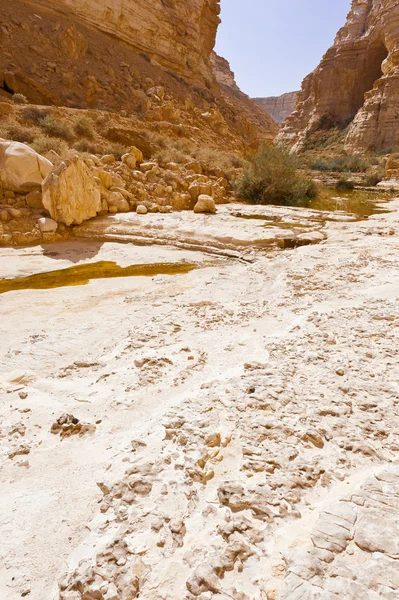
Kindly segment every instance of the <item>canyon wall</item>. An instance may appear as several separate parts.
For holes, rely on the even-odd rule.
[[[220,12],[219,0],[103,0],[99,3],[95,0],[36,0],[30,4],[49,6],[68,15],[80,17],[83,21],[126,42],[140,52],[145,53],[154,64],[159,64],[191,82],[211,82],[210,53],[214,47]]]
[[[231,69],[228,61],[213,51],[211,55],[211,63],[214,75],[219,86],[222,95],[227,105],[236,107],[241,119],[247,122],[257,130],[262,131],[267,131],[268,135],[264,139],[272,140],[277,134],[280,128],[269,115],[244,93],[240,89],[235,80],[235,76]]]
[[[190,127],[189,136],[200,137],[202,132],[221,138],[229,134],[244,146],[257,144],[265,139],[272,139],[277,132],[272,119],[261,117],[256,106],[245,95],[227,98],[212,70],[211,57],[219,21],[219,0],[105,0],[100,3],[90,0],[16,0],[0,4],[0,45],[5,50],[0,53],[0,100],[11,100],[14,93],[24,94],[30,103],[124,112],[140,114],[143,120],[164,122]]]
[[[291,114],[295,107],[297,98],[299,92],[295,91],[276,96],[261,98],[253,98],[254,102],[269,114],[276,123],[280,124],[285,120],[287,116]]]
[[[349,127],[346,137],[346,151],[357,152],[390,149],[398,145],[399,127],[399,2],[395,0],[353,0],[346,24],[338,33],[333,46],[327,52],[316,70],[304,79],[295,110],[287,119],[278,139],[293,146],[297,151],[306,148],[308,138],[317,130]]]

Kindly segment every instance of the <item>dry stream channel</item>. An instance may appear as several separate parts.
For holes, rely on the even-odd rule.
[[[122,215],[93,220],[77,228],[75,237],[67,242],[30,247],[0,249],[0,403],[2,511],[0,521],[0,597],[4,600],[129,600],[140,597],[149,600],[292,600],[315,597],[351,600],[392,600],[399,595],[398,547],[399,457],[399,312],[399,200],[369,192],[341,195],[335,192],[330,197],[300,208],[240,205],[220,206],[217,215],[166,214]]]

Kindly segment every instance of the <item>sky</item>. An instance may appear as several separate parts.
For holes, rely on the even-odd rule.
[[[272,96],[300,89],[302,79],[317,66],[326,50],[331,46],[338,30],[344,23],[351,4],[350,0],[221,0],[221,12],[222,23],[219,27],[216,50],[222,56],[228,60],[236,76],[236,81],[240,88],[251,97],[261,97]]]

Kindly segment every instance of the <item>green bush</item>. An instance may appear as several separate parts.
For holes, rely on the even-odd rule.
[[[13,93],[12,99],[15,105],[16,104],[28,104],[28,100],[27,99],[24,95],[19,93],[15,93],[14,95]]]
[[[363,158],[357,154],[349,156],[341,156],[328,159],[322,159],[324,158],[317,159],[309,164],[309,168],[313,170],[324,171],[347,172],[353,173],[364,172],[371,166],[371,162],[368,160]]]
[[[59,138],[70,142],[75,138],[74,134],[68,122],[56,118],[54,115],[48,114],[38,123],[44,132],[47,136]]]
[[[335,186],[337,190],[354,190],[355,186],[353,182],[344,177],[342,177],[337,181],[336,186]]]
[[[74,127],[74,131],[77,136],[84,139],[88,140],[92,140],[95,136],[95,132],[92,120],[86,116],[80,116],[75,120]]]
[[[244,168],[244,174],[234,182],[235,193],[239,196],[258,204],[272,204],[295,205],[306,199],[313,198],[317,195],[317,189],[315,183],[299,172],[297,158],[291,155],[285,150],[278,147],[265,145],[250,159]]]

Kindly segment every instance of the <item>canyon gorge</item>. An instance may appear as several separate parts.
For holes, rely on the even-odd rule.
[[[278,139],[300,150],[306,147],[307,140],[316,130],[337,127],[344,129],[348,127],[344,146],[348,152],[362,152],[393,149],[397,148],[398,126],[398,71],[399,23],[398,6],[396,0],[353,0],[346,24],[338,33],[333,46],[327,51],[320,64],[303,82],[294,111],[286,121]]]
[[[224,6],[215,0],[15,0],[0,3],[0,480],[2,496],[0,523],[0,595],[2,600],[395,600],[399,597],[399,266],[399,156],[396,152],[399,32],[399,3],[395,0],[353,0],[347,22],[315,71],[305,79],[300,92],[252,99],[238,85],[229,61],[216,52],[215,41]]]

